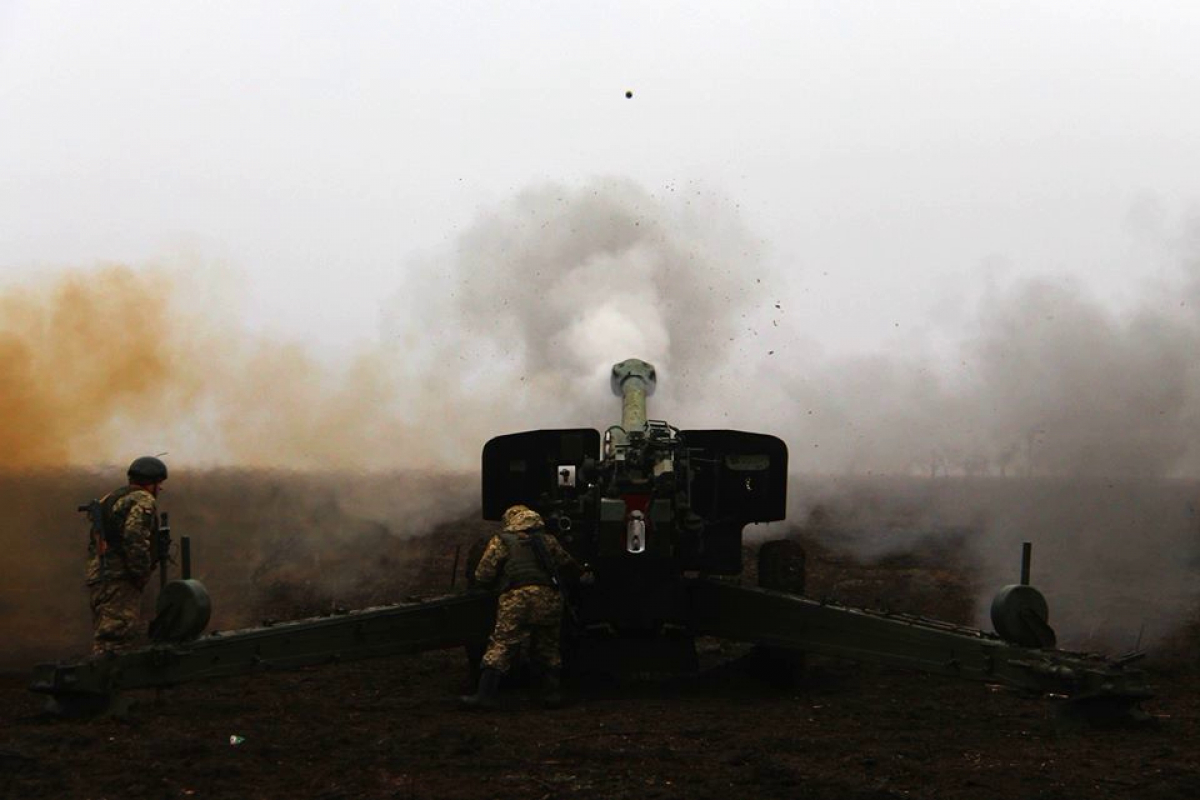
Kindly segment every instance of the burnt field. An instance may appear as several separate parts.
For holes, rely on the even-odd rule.
[[[507,688],[508,710],[491,715],[461,712],[455,703],[467,675],[463,652],[454,650],[196,683],[161,692],[135,692],[136,703],[126,719],[60,720],[46,717],[26,687],[31,660],[80,651],[86,644],[86,609],[72,584],[77,560],[41,558],[4,595],[0,609],[9,641],[0,682],[0,797],[147,798],[229,797],[395,798],[718,797],[879,798],[901,797],[1188,798],[1200,795],[1200,632],[1195,609],[1175,609],[1179,623],[1151,638],[1146,668],[1158,696],[1144,705],[1153,721],[1135,728],[1081,729],[1062,723],[1058,700],[871,665],[811,658],[800,682],[784,687],[761,675],[747,647],[717,640],[701,640],[702,674],[678,679],[569,684],[571,704],[555,712],[535,707],[518,684]],[[409,500],[402,506],[385,499],[384,487],[289,476],[269,481],[237,475],[201,475],[164,499],[178,534],[194,534],[198,576],[211,584],[219,628],[449,592],[455,553],[492,529],[471,510],[472,480],[410,476],[391,479]],[[888,504],[846,492],[810,510],[807,523],[770,532],[799,540],[808,552],[808,594],[975,624],[990,589],[985,517],[913,517],[928,495],[888,490]],[[8,500],[45,526],[52,547],[65,547],[83,527],[62,509],[77,491],[49,480],[38,492],[17,492],[7,483]],[[1108,643],[1101,627],[1072,631],[1059,622],[1060,636],[1069,647],[1087,638],[1115,653],[1127,648],[1122,625]],[[1034,577],[1052,572],[1052,562],[1037,551]],[[745,563],[752,565],[756,543],[748,543]]]

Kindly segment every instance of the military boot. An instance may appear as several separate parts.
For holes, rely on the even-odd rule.
[[[565,704],[561,686],[561,675],[559,669],[547,669],[540,676],[541,702],[542,708],[553,709],[560,708]]]
[[[486,668],[481,671],[477,690],[475,694],[460,696],[460,706],[466,709],[472,709],[495,710],[498,706],[498,690],[502,674],[496,669]]]

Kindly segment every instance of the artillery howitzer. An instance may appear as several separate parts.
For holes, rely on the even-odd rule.
[[[629,360],[613,366],[612,387],[623,403],[622,421],[602,433],[593,429],[536,430],[496,437],[485,444],[482,456],[482,517],[497,521],[508,507],[521,502],[539,511],[573,556],[590,567],[591,579],[570,588],[575,612],[565,643],[569,664],[580,670],[659,672],[695,669],[695,637],[710,636],[752,643],[783,659],[804,652],[886,664],[1068,697],[1081,706],[1126,712],[1148,695],[1141,672],[1129,666],[1138,654],[1117,659],[1056,649],[1043,596],[1028,584],[1028,548],[1022,582],[1002,589],[991,606],[996,634],[923,617],[847,607],[803,597],[802,555],[792,541],[767,542],[759,550],[759,587],[744,587],[728,580],[742,572],[742,538],[745,525],[784,520],[786,513],[788,447],[775,436],[731,430],[681,430],[647,417],[646,399],[655,389],[655,369],[643,361]],[[51,710],[66,713],[107,709],[122,690],[166,686],[196,679],[460,646],[478,656],[494,621],[494,596],[478,591],[416,603],[365,609],[332,616],[199,636],[208,618],[208,594],[185,574],[185,580],[168,583],[161,592],[153,645],[129,653],[80,663],[38,665],[31,690],[49,695]],[[466,565],[470,579],[477,556]]]

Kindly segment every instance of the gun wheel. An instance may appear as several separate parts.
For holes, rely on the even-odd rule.
[[[802,546],[794,540],[783,539],[764,542],[758,551],[758,584],[761,588],[799,595],[804,595],[806,583],[806,555]]]
[[[181,642],[198,637],[209,623],[212,607],[208,592],[200,581],[193,579],[169,581],[160,593],[156,604],[156,616],[150,626],[150,638],[156,642]]]
[[[1048,623],[1048,606],[1044,596],[1032,586],[1021,584],[1014,584],[1002,588],[994,598],[991,607],[991,618],[995,631],[1005,640],[1023,647],[1040,648],[1052,648],[1056,646],[1056,635]]]
[[[802,546],[794,540],[783,539],[764,542],[758,552],[758,585],[764,589],[803,596],[806,586],[806,555]],[[765,679],[783,688],[792,688],[802,681],[806,668],[806,658],[803,652],[758,644],[751,654],[749,662],[755,672]]]

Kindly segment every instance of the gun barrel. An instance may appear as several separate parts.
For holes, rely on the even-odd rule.
[[[654,366],[638,359],[628,359],[612,366],[611,386],[614,393],[622,398],[622,426],[626,432],[644,429],[647,419],[647,398],[653,394],[656,384],[656,372]]]

